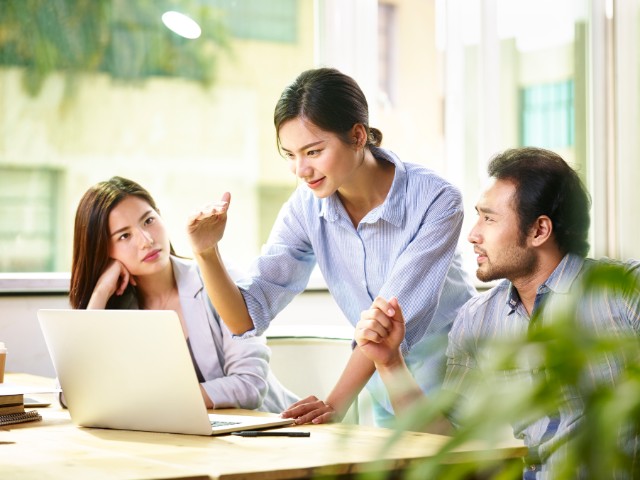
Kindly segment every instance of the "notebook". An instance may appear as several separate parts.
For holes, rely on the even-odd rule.
[[[262,429],[292,424],[293,420],[272,416],[208,414],[178,316],[174,311],[42,309],[38,311],[38,319],[66,401],[72,421],[78,426],[174,433],[205,435],[223,434],[235,431]]]

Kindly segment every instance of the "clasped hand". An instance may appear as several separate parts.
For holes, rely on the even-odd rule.
[[[388,301],[381,297],[376,297],[370,308],[362,312],[355,331],[355,340],[363,354],[378,366],[389,366],[401,361],[400,345],[404,339],[406,330],[404,317],[397,298],[393,297]]]

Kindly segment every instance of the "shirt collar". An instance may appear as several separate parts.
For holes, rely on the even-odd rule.
[[[516,311],[517,307],[520,303],[520,298],[517,290],[510,281],[507,293],[507,305],[510,309],[509,314],[510,314]]]
[[[173,268],[174,277],[177,284],[180,296],[185,296],[189,298],[195,298],[204,287],[198,271],[197,263],[174,256],[170,256]]]
[[[538,287],[537,292],[538,296],[552,291],[555,293],[568,293],[573,283],[576,279],[584,263],[584,258],[572,253],[567,253],[544,283]],[[510,309],[510,313],[515,311],[520,302],[520,298],[516,288],[510,282],[506,302]]]
[[[550,290],[556,293],[568,293],[582,268],[584,262],[584,258],[578,255],[571,253],[567,253],[548,278],[538,289],[538,293],[543,293]]]
[[[375,159],[389,161],[395,165],[395,172],[391,187],[384,202],[365,216],[362,221],[364,223],[374,223],[380,219],[382,219],[398,227],[402,226],[406,211],[404,201],[406,196],[407,182],[407,175],[406,168],[402,161],[392,152],[388,150],[376,147],[370,147]],[[332,222],[341,217],[348,219],[347,214],[336,192],[323,200],[319,215],[327,220]]]

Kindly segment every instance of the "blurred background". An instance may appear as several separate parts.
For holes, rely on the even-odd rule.
[[[77,201],[88,187],[115,174],[137,180],[156,197],[179,253],[190,255],[183,225],[190,212],[230,191],[234,197],[222,253],[242,266],[258,253],[278,210],[297,183],[277,153],[272,114],[279,92],[304,69],[333,65],[356,78],[370,101],[371,124],[383,130],[385,145],[406,160],[430,166],[462,189],[469,223],[490,156],[502,149],[526,144],[555,149],[579,170],[594,198],[592,245],[594,255],[640,256],[640,226],[633,207],[640,206],[638,142],[640,0],[274,0],[2,0],[0,10],[0,272],[69,272],[73,221]],[[181,28],[180,16],[162,18],[165,12],[179,12],[196,23]]]
[[[0,323],[6,338],[20,315],[42,305],[40,296],[53,292],[66,296],[70,265],[75,207],[87,187],[118,174],[142,183],[156,198],[179,255],[191,256],[184,228],[189,213],[231,191],[232,203],[221,251],[228,261],[243,268],[258,254],[280,207],[297,184],[277,150],[272,114],[281,91],[304,69],[332,65],[355,78],[368,96],[372,125],[384,132],[383,146],[395,151],[404,161],[423,164],[441,173],[464,192],[466,218],[460,242],[470,273],[476,268],[466,236],[476,215],[473,208],[486,177],[485,166],[492,155],[505,148],[528,145],[555,149],[579,171],[593,197],[591,256],[640,257],[640,225],[636,212],[640,204],[639,118],[640,104],[640,0],[144,0],[0,0],[0,312]],[[322,316],[340,316],[328,304],[323,302]],[[323,282],[318,274],[309,286],[322,292]]]

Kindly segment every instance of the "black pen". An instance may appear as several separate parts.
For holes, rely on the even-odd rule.
[[[309,437],[311,432],[301,432],[297,431],[291,432],[283,432],[261,431],[240,431],[236,432],[231,432],[232,435],[247,437],[277,436],[284,437]]]

